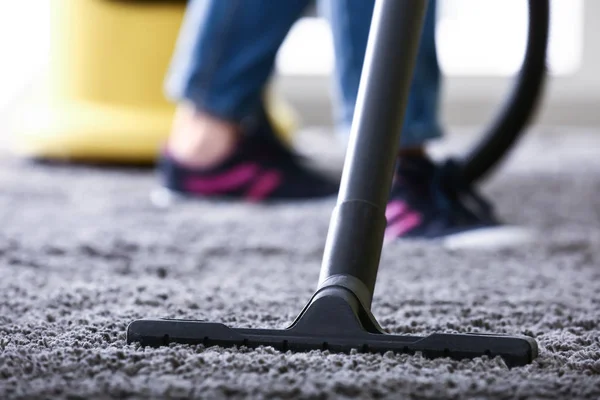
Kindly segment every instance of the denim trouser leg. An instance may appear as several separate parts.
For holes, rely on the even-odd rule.
[[[337,113],[339,122],[346,140],[349,133],[354,111],[374,6],[374,0],[321,0],[320,7],[322,13],[328,17],[333,33],[336,62],[336,86],[340,104]],[[436,0],[430,0],[427,12],[414,76],[401,137],[401,147],[416,147],[431,139],[440,137],[442,133],[438,120],[440,85],[440,72],[436,53],[435,32]]]
[[[264,88],[273,70],[276,54],[288,31],[309,4],[309,0],[190,0],[165,86],[168,96],[176,101],[189,101],[200,109],[225,119],[240,122],[253,113],[260,104]],[[320,6],[328,16],[333,30],[336,58],[336,80],[340,95],[340,123],[347,128],[351,125],[374,4],[374,0],[321,0]],[[404,125],[401,142],[403,146],[417,146],[429,139],[441,136],[438,120],[438,107],[440,74],[435,49],[434,31],[435,15],[435,1],[431,0],[428,12]]]
[[[193,103],[196,107],[214,115],[235,122],[240,122],[254,113],[260,104],[265,86],[273,70],[277,51],[294,23],[309,5],[309,0],[189,0],[186,12],[165,86],[167,96],[176,101],[187,101]]]

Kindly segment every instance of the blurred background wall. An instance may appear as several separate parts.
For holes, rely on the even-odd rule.
[[[527,8],[525,0],[440,0],[437,33],[440,62],[445,76],[443,118],[449,126],[467,126],[480,125],[488,120],[510,86],[512,77],[518,69],[523,53],[525,42]],[[564,126],[595,127],[600,126],[600,78],[600,26],[596,23],[600,16],[600,0],[552,0],[551,42],[549,64],[552,76],[547,89],[547,98],[536,123],[548,127]],[[333,66],[330,35],[326,21],[309,12],[292,30],[278,56],[276,88],[297,109],[304,125],[330,125],[332,121],[332,94],[330,76]],[[0,1],[0,112],[10,112],[10,104],[27,85],[35,84],[36,78],[42,73],[48,62],[49,14],[51,0]]]
[[[527,2],[523,0],[440,0],[438,15],[437,38],[440,63],[446,78],[444,85],[444,120],[451,126],[464,126],[481,125],[489,119],[510,87],[512,79],[522,61],[527,25]],[[596,22],[600,15],[600,2],[593,0],[551,0],[551,38],[549,50],[549,64],[551,76],[547,89],[547,96],[537,122],[544,126],[574,126],[591,127],[600,125],[600,115],[598,106],[600,99],[600,27]],[[330,35],[325,21],[310,15],[295,26],[278,57],[279,88],[300,111],[306,123],[319,125],[331,123],[330,100],[331,94],[329,76],[333,66]]]

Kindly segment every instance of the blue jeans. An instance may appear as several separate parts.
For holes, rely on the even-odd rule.
[[[242,122],[253,114],[261,105],[265,88],[273,71],[277,52],[290,29],[309,5],[310,0],[190,0],[165,86],[167,94],[172,100],[191,102],[199,109],[221,118],[235,122]],[[335,81],[340,103],[340,126],[347,129],[352,122],[374,5],[374,0],[320,0],[319,9],[328,17],[333,33],[336,62]],[[438,121],[440,74],[435,45],[435,1],[431,0],[428,9],[403,129],[401,135],[401,147],[417,147],[430,139],[440,137],[441,131]]]

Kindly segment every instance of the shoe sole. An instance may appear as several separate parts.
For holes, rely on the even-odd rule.
[[[168,208],[172,206],[179,201],[181,201],[181,196],[165,188],[155,188],[150,193],[150,200],[153,205],[158,208],[164,209]]]
[[[159,187],[154,189],[150,193],[150,202],[156,207],[162,209],[167,209],[177,205],[189,203],[218,204],[237,202],[235,198],[219,197],[200,197],[192,195],[187,195],[183,193],[177,192],[164,187]]]
[[[228,197],[207,197],[205,198],[192,195],[188,195],[173,191],[163,187],[158,187],[150,192],[150,200],[153,205],[158,208],[166,209],[182,203],[197,202],[202,202],[207,204],[238,203],[261,205],[275,205],[298,204],[315,204],[320,202],[329,203],[333,201],[337,198],[337,194],[315,198],[297,199],[269,199],[254,203],[240,198]]]
[[[482,228],[471,231],[459,233],[444,237],[441,241],[444,248],[451,250],[474,249],[485,249],[489,250],[506,248],[521,245],[530,244],[536,240],[536,235],[534,231],[527,228],[515,226],[497,226],[499,227]]]

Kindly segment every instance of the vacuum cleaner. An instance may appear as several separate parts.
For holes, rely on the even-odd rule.
[[[538,355],[537,342],[531,337],[494,334],[463,334],[433,333],[427,336],[390,335],[383,330],[370,311],[386,227],[385,211],[392,182],[397,149],[428,0],[377,0],[375,7],[348,149],[344,165],[338,199],[330,222],[317,290],[297,318],[285,329],[255,329],[228,327],[224,324],[197,320],[163,319],[142,319],[131,322],[127,328],[127,342],[154,347],[177,343],[194,345],[255,348],[261,346],[270,346],[278,350],[296,352],[318,350],[340,353],[359,352],[421,354],[426,358],[447,357],[454,359],[470,359],[483,356],[493,357],[500,356],[509,367],[527,365]]]

